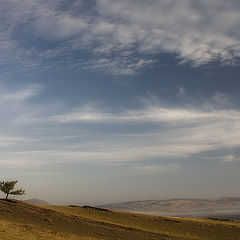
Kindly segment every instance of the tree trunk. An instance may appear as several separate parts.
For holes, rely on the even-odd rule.
[[[6,198],[7,199],[8,199],[9,193],[7,193]]]

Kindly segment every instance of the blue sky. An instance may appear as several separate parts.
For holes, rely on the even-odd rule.
[[[36,197],[60,204],[74,203],[78,204],[85,203],[93,204],[155,198],[239,196],[240,138],[240,84],[239,80],[240,66],[240,35],[238,27],[240,23],[240,3],[236,0],[223,1],[163,0],[124,0],[120,1],[106,0],[85,1],[79,0],[60,0],[0,0],[0,110],[0,171],[2,179],[18,179],[27,192],[26,198]]]

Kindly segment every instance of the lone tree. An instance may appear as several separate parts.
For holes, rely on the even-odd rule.
[[[6,199],[8,199],[8,196],[11,195],[21,195],[25,194],[25,189],[24,191],[21,187],[21,189],[14,190],[14,188],[18,181],[17,180],[15,181],[0,181],[0,190],[6,194]]]

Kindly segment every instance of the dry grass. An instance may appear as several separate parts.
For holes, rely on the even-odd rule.
[[[0,239],[3,240],[44,240],[48,239],[55,240],[67,240],[65,239],[71,240],[75,240],[79,239],[79,236],[74,235],[70,234],[59,233],[55,231],[46,230],[45,228],[41,228],[36,226],[37,225],[25,224],[19,224],[1,220],[0,223]],[[83,240],[94,240],[94,238],[90,238],[86,237],[87,238],[80,238]]]
[[[240,223],[238,222],[198,219],[193,219],[171,218],[129,213],[114,211],[103,211],[92,208],[57,206],[40,206],[32,205],[17,201],[15,202],[7,202],[0,199],[0,239],[12,240],[43,239],[47,239],[60,240],[64,239],[99,240],[115,240],[119,239],[134,240],[200,240],[240,240]]]

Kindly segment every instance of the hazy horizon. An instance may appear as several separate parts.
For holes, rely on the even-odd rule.
[[[132,199],[130,200],[126,198],[125,200],[107,201],[109,200],[101,201],[81,201],[81,202],[76,200],[72,201],[57,201],[56,199],[52,201],[47,201],[47,200],[43,198],[39,198],[31,197],[33,198],[19,197],[12,197],[16,199],[25,201],[30,200],[34,200],[34,199],[38,200],[42,200],[48,202],[51,206],[51,204],[56,205],[72,205],[70,204],[82,206],[87,205],[97,206],[104,205],[119,203],[135,202],[142,201],[148,201],[157,200],[155,201],[182,200],[188,199],[195,200],[214,200],[224,198],[240,198],[239,196],[222,196],[220,197],[196,197],[181,197],[167,198],[141,199]],[[239,212],[238,210],[235,211]]]
[[[59,204],[98,204],[148,199],[191,198],[214,198],[230,196],[240,197],[240,103],[240,35],[238,29],[240,22],[240,3],[236,0],[214,0],[210,1],[178,0],[123,0],[119,1],[109,0],[61,0],[0,0],[1,19],[0,28],[0,128],[0,180],[19,180],[18,186],[27,190],[24,199],[37,198]]]

